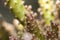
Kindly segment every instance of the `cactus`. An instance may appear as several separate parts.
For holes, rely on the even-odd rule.
[[[25,14],[25,8],[22,2],[22,0],[10,0],[8,1],[7,2],[7,3],[10,8],[15,16],[21,21],[23,25],[26,25],[26,21]]]
[[[46,25],[50,26],[50,24],[51,26],[50,21],[54,19],[55,18],[51,15],[53,8],[52,3],[53,5],[53,1],[49,0],[39,0],[39,3],[41,7],[42,11],[43,12]]]
[[[21,38],[23,31],[23,26],[26,26],[26,22],[25,11],[26,11],[24,6],[22,2],[22,0],[6,0],[7,6],[11,9],[12,13],[16,16],[14,17],[17,17],[21,24],[20,26],[20,24],[17,26],[18,30],[17,28],[18,32],[17,33],[20,39],[21,39]],[[21,25],[22,25],[22,26],[21,27]]]
[[[56,0],[39,0],[39,3],[41,7],[41,9],[43,13],[45,22],[48,27],[49,25],[48,29],[49,28],[47,31],[47,35],[49,36],[45,36],[47,37],[47,40],[51,39],[49,40],[56,40],[57,39],[57,33],[58,29],[57,28],[56,23],[50,22],[52,21],[55,19],[54,14],[53,10],[54,11],[55,10],[54,7],[57,8],[55,6]],[[52,14],[53,11],[53,16]],[[54,21],[54,22],[55,22],[56,21]],[[52,24],[51,25],[51,23],[52,23]],[[55,24],[55,25],[54,26],[54,24]],[[48,32],[48,30],[49,30],[49,31]],[[52,31],[51,32],[51,30],[52,30]],[[49,33],[50,33],[51,34],[49,34]],[[53,36],[55,37],[52,37]],[[50,37],[50,38],[49,39],[49,37]],[[55,38],[56,38],[56,39],[55,39]]]
[[[24,5],[22,4],[22,0],[6,0],[7,1],[7,4],[15,16],[16,16],[20,21],[19,22],[21,22],[21,24],[18,23],[17,27],[16,27],[16,29],[19,29],[17,30],[18,37],[20,38],[20,40],[21,40],[23,34],[23,30],[29,32],[35,35],[34,35],[38,40],[49,40],[49,38],[52,39],[52,40],[55,39],[55,37],[57,37],[57,35],[55,35],[55,34],[57,34],[57,27],[55,27],[56,25],[54,25],[54,23],[52,23],[53,22],[52,20],[54,20],[55,17],[52,15],[53,10],[55,9],[53,7],[54,7],[54,3],[56,2],[56,0],[39,0],[39,3],[41,7],[41,9],[43,13],[43,16],[42,17],[44,17],[43,22],[41,23],[41,20],[39,20],[35,18],[37,16],[33,14],[34,13],[31,9],[29,9],[29,7],[28,7],[25,9]],[[27,25],[26,29],[24,30],[24,26],[23,25]],[[27,14],[25,15],[25,13],[31,13],[31,14]],[[52,39],[52,36],[56,36]],[[48,28],[47,26],[49,26]],[[49,35],[51,36],[49,37]],[[26,20],[28,20],[26,21]],[[24,24],[22,25],[22,24]],[[45,25],[45,24],[47,24]],[[6,4],[6,3],[5,3]],[[40,11],[39,12],[40,12]],[[15,23],[15,22],[14,22]],[[54,26],[53,25],[54,25]],[[55,27],[55,28],[54,27]],[[54,35],[53,35],[54,34]]]

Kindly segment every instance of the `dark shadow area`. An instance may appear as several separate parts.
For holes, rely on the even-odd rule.
[[[37,10],[39,7],[38,0],[25,0],[25,5],[32,5],[32,10],[35,12],[37,12]]]
[[[4,20],[10,23],[12,23],[13,17],[14,19],[13,15],[8,8],[9,7],[4,6],[4,4],[5,0],[0,0],[0,18],[3,18]],[[1,16],[2,14],[2,17]]]

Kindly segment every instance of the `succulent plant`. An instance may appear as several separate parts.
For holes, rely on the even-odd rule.
[[[52,19],[53,21],[54,17],[55,16],[52,16],[53,4],[54,1],[52,0],[39,0],[39,3],[41,7],[44,17],[46,24],[46,25],[50,26],[51,25],[50,21],[51,22]]]
[[[22,2],[22,0],[6,0],[7,2],[7,4],[12,11],[15,16],[16,17],[21,21],[23,25],[26,25],[26,21],[25,14],[25,8]]]

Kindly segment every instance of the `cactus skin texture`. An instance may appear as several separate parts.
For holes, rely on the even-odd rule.
[[[23,25],[26,25],[26,21],[25,12],[25,8],[22,2],[22,0],[11,0],[7,1],[7,3],[15,16],[21,21]]]
[[[53,5],[52,7],[53,1],[49,0],[40,0],[38,1],[41,7],[44,17],[46,25],[48,26],[52,25],[50,24],[51,20],[55,19],[53,18],[55,17],[51,15],[53,14],[51,14],[53,9]]]

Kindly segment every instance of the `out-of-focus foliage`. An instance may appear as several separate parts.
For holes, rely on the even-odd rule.
[[[2,29],[0,25],[0,40],[9,40],[9,35],[6,33],[8,33],[3,27]]]

